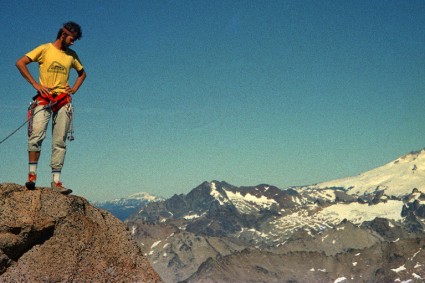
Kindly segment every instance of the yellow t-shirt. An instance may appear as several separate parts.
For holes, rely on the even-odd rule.
[[[54,47],[52,43],[48,43],[39,46],[25,55],[34,62],[39,62],[39,80],[41,85],[51,88],[53,92],[61,93],[65,92],[66,85],[68,82],[70,69],[73,68],[78,71],[82,70],[83,67],[76,53],[72,50],[68,48],[66,51],[60,50]]]

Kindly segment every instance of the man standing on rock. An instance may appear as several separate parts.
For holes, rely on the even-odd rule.
[[[73,22],[67,22],[59,29],[56,40],[51,43],[42,44],[26,54],[16,62],[16,66],[24,78],[33,86],[37,93],[29,109],[28,145],[29,165],[29,172],[26,184],[27,189],[31,190],[35,189],[36,176],[38,162],[40,155],[42,142],[46,136],[46,132],[49,121],[52,117],[52,152],[51,161],[52,177],[51,188],[63,194],[69,194],[73,191],[64,187],[60,181],[61,173],[64,162],[66,151],[66,139],[71,126],[73,108],[71,104],[71,95],[76,93],[86,78],[86,74],[82,65],[76,53],[69,48],[74,42],[82,37],[81,27],[77,24]],[[29,71],[27,65],[36,61],[39,65],[39,83],[35,80]],[[72,87],[68,84],[70,68],[76,69],[78,75]]]

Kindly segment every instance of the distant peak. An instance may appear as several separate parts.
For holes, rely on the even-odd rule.
[[[152,201],[153,200],[155,200],[162,199],[162,198],[151,194],[147,192],[140,192],[133,194],[128,197],[129,198],[140,198]]]
[[[317,184],[310,187],[321,188],[326,188],[339,187],[347,189],[351,194],[360,195],[373,193],[378,189],[383,189],[387,195],[396,196],[401,196],[409,194],[413,188],[425,189],[425,179],[422,177],[425,176],[425,148],[418,151],[413,151],[400,157],[393,161],[386,164],[363,173],[356,176],[348,177]]]

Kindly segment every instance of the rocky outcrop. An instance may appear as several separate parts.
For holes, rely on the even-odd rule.
[[[29,191],[23,187],[15,184],[0,184],[0,282],[161,282],[159,275],[154,271],[127,229],[126,225],[107,212],[94,207],[85,199],[77,196],[65,196],[46,188]]]

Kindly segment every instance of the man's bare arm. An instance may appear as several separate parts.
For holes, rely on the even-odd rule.
[[[83,69],[77,72],[78,76],[75,82],[73,87],[71,88],[68,84],[66,89],[69,94],[73,94],[77,92],[80,87],[83,83],[87,75],[84,69]]]
[[[16,65],[21,74],[37,91],[43,95],[47,95],[49,94],[49,90],[48,88],[41,85],[35,80],[29,71],[27,65],[33,61],[29,58],[30,57],[24,56],[17,60]]]

